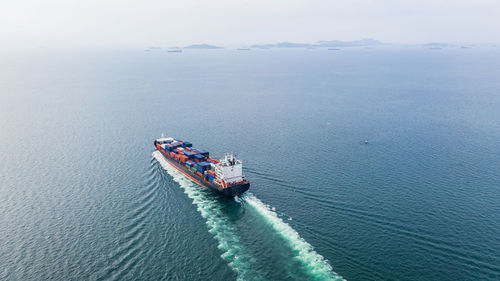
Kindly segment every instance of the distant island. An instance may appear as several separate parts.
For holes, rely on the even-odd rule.
[[[190,45],[183,48],[185,49],[223,49],[223,47],[216,46],[207,44],[193,44],[195,45]]]
[[[252,45],[251,47],[254,48],[266,49],[275,48],[311,48],[322,47],[326,48],[349,47],[361,47],[372,46],[385,45],[388,43],[383,43],[375,39],[365,38],[366,39],[351,41],[343,41],[337,40],[327,41],[323,40],[312,44],[308,43],[300,43],[284,42],[273,44]]]
[[[275,48],[280,49],[289,49],[293,48],[300,49],[318,49],[318,48],[336,51],[346,48],[355,47],[369,49],[381,46],[404,46],[408,47],[412,46],[417,47],[421,47],[433,50],[438,50],[448,48],[457,48],[466,49],[480,45],[471,43],[465,44],[456,44],[450,43],[434,42],[415,44],[396,44],[384,42],[370,38],[365,38],[360,40],[347,41],[335,40],[323,40],[311,43],[282,42],[270,44],[264,44],[244,45],[241,47],[235,49],[239,51],[249,51],[252,49],[271,49]],[[182,52],[183,49],[200,50],[204,50],[225,49],[224,47],[202,43],[203,44],[194,44],[182,47],[164,47],[169,52]],[[145,49],[145,51],[150,51],[161,50],[163,47],[155,46],[150,46]],[[485,46],[499,47],[493,44],[482,44]]]

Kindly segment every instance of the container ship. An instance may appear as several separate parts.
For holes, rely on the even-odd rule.
[[[209,152],[205,150],[193,148],[193,145],[189,142],[169,137],[156,139],[154,142],[155,147],[162,155],[168,163],[182,173],[187,177],[197,183],[220,193],[225,196],[230,197],[238,196],[249,189],[250,184],[245,178],[242,172],[242,161],[238,159],[232,154],[226,153],[222,159],[218,160],[211,158]]]

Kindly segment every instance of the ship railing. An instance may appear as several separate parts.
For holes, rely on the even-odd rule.
[[[231,187],[236,185],[248,183],[249,182],[245,179],[242,180],[237,182],[233,182],[229,184],[227,184],[227,187]]]

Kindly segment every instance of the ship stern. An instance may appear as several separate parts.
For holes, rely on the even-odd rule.
[[[245,182],[247,183],[244,183],[228,187],[222,189],[223,196],[232,197],[238,196],[247,191],[250,187],[250,183],[249,182]]]

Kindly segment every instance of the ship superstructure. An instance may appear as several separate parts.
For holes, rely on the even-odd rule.
[[[171,165],[192,180],[204,186],[230,197],[239,195],[248,190],[250,185],[243,174],[242,165],[242,160],[236,159],[235,155],[226,153],[222,159],[218,160],[211,158],[208,151],[194,148],[190,142],[180,140],[169,137],[164,139],[164,137],[154,140],[154,145],[167,161]]]

